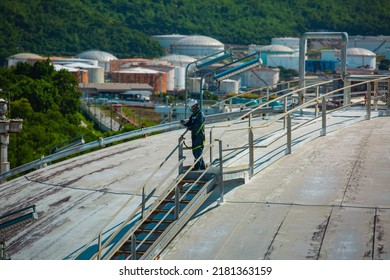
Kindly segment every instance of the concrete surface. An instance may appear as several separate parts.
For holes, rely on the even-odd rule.
[[[208,206],[201,210],[160,256],[164,259],[299,259],[347,259],[351,260],[374,259],[390,259],[390,135],[389,116],[361,122],[316,139],[298,148],[291,154],[281,159],[258,174],[245,185],[240,182],[231,182],[224,197],[224,203],[218,207],[215,202],[216,197],[212,198]]]

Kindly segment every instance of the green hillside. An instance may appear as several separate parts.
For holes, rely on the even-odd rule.
[[[164,52],[157,42],[151,39],[149,35],[167,34],[204,35],[213,37],[227,44],[269,44],[272,37],[298,36],[304,32],[321,30],[346,32],[350,35],[390,35],[390,1],[384,0],[315,0],[197,0],[135,0],[131,1],[121,0],[85,0],[79,1],[67,0],[3,0],[0,3],[0,62],[3,66],[4,58],[16,53],[29,52],[45,55],[73,55],[89,49],[98,49],[109,52],[118,57],[158,57]]]

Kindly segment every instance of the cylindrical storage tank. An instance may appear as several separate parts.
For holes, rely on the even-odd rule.
[[[138,67],[136,68],[132,68],[125,70],[111,72],[111,81],[115,83],[133,83],[148,84],[154,88],[153,92],[156,93],[163,92],[164,94],[167,90],[167,74],[163,72]]]
[[[200,84],[201,78],[189,78],[189,87],[188,89],[190,93],[199,93],[200,91]]]
[[[281,45],[286,46],[290,48],[295,51],[297,51],[299,50],[299,46],[300,38],[290,37],[280,37],[278,38],[272,38],[271,41],[271,45]]]
[[[268,56],[271,55],[290,55],[294,54],[294,51],[290,48],[286,46],[280,45],[270,45],[266,46],[263,46],[257,49],[260,53],[260,56],[264,64],[264,65],[268,65]]]
[[[220,82],[220,84],[219,93],[224,94],[230,93],[234,93],[238,94],[239,88],[239,81],[234,80],[230,79],[227,79]]]
[[[186,67],[188,64],[193,62],[197,60],[196,59],[190,56],[184,55],[175,54],[171,54],[160,58],[159,60],[163,60],[168,62],[173,65],[177,66]]]
[[[174,71],[175,71],[175,86],[174,84],[175,90],[176,90],[180,91],[185,90],[185,68],[183,67],[176,67]]]
[[[113,60],[117,60],[117,57],[109,53],[103,51],[95,50],[89,50],[91,51],[86,51],[81,53],[76,56],[78,58],[86,59],[97,60],[99,66],[103,67],[105,72],[109,72],[110,70],[110,61]]]
[[[174,68],[172,69],[171,70],[166,72],[167,78],[166,87],[168,92],[169,91],[171,92],[174,91],[175,87],[175,70]]]
[[[366,49],[360,48],[351,48],[347,49],[347,67],[352,68],[356,68],[375,69],[376,67],[376,54]]]
[[[193,36],[189,36],[178,41],[172,44],[172,53],[197,57],[202,57],[211,55],[224,50],[225,49],[224,44],[215,39],[205,36],[195,35]]]
[[[172,44],[188,36],[186,35],[173,34],[171,35],[156,35],[150,36],[154,39],[157,40],[164,49],[170,50]]]
[[[77,63],[72,63],[64,65],[64,66],[86,70],[88,71],[88,82],[91,83],[104,83],[104,68],[99,66],[94,66],[89,64],[83,63],[79,63],[75,62]]]
[[[325,60],[330,61],[337,60],[337,58],[340,58],[340,51],[332,50],[321,50],[321,60]],[[336,55],[337,53],[337,57]]]
[[[295,54],[291,55],[268,55],[267,59],[268,61],[268,66],[271,67],[277,67],[281,66],[286,69],[293,69],[299,71],[299,55]]]
[[[279,80],[280,75],[280,71],[279,68],[253,68],[240,74],[239,73],[239,78],[241,81],[241,87],[254,88],[276,84]]]
[[[43,57],[36,54],[30,53],[20,53],[18,54],[17,54],[7,58],[8,63],[7,64],[9,67],[15,65],[19,62],[27,62],[31,64],[33,64],[37,61],[43,61],[44,59]]]

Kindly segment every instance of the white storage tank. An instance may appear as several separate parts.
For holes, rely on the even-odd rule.
[[[110,61],[113,60],[117,60],[117,57],[109,53],[103,51],[95,50],[91,50],[80,53],[75,57],[79,58],[84,59],[96,60],[98,61],[98,65],[104,68],[104,70],[106,73],[110,72]]]
[[[239,81],[231,79],[227,79],[220,82],[220,86],[218,92],[222,94],[233,93],[234,93],[238,94],[239,90]]]
[[[238,79],[242,80],[241,81],[241,87],[254,88],[276,84],[279,80],[280,76],[280,72],[279,68],[262,68],[256,67],[258,68],[253,68],[238,75]],[[236,79],[236,76],[233,78]]]
[[[268,55],[267,59],[268,61],[268,66],[271,67],[277,67],[281,66],[286,69],[291,69],[299,71],[299,55],[297,54],[293,54],[291,55]]]
[[[45,59],[41,56],[36,54],[30,53],[20,53],[11,56],[7,58],[8,63],[7,64],[9,67],[15,65],[19,62],[29,62],[32,64],[36,62],[37,61],[42,61]]]
[[[186,37],[187,37],[187,35],[173,34],[169,35],[156,35],[150,36],[154,39],[157,40],[164,49],[169,50],[171,49],[171,45],[176,42]]]
[[[200,84],[201,78],[189,78],[188,83],[189,81],[188,89],[189,93],[199,93],[200,91]]]
[[[185,68],[183,67],[176,67],[174,71],[174,80],[175,78],[174,85],[174,89],[180,91],[185,90]]]
[[[292,37],[281,37],[277,38],[272,38],[271,40],[271,44],[274,45],[283,45],[288,47],[292,49],[297,52],[298,50],[299,52],[299,46],[300,38]]]
[[[172,44],[172,53],[197,57],[202,57],[211,55],[224,50],[225,48],[223,44],[217,40],[210,37],[198,35],[192,35],[194,36],[189,36],[182,39]]]
[[[360,48],[351,48],[347,49],[347,67],[352,68],[356,68],[375,69],[376,67],[376,54],[366,49]]]
[[[88,82],[91,83],[104,83],[104,69],[103,67],[91,65],[92,64],[80,63],[76,62],[76,63],[65,64],[64,66],[70,67],[73,68],[77,68],[83,70],[87,70],[88,72]]]
[[[268,65],[268,56],[271,55],[293,55],[294,51],[289,47],[281,45],[272,45],[262,46],[250,45],[249,48],[249,53],[258,52],[260,52],[260,56],[264,64],[264,65]]]
[[[163,60],[168,62],[173,65],[185,67],[190,63],[191,63],[197,60],[193,57],[185,55],[175,54],[169,54],[171,55],[164,56],[159,59],[159,60]]]

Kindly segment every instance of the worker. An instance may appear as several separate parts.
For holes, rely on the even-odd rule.
[[[205,135],[205,130],[204,126],[205,118],[199,107],[197,100],[190,99],[187,104],[190,109],[192,113],[187,122],[181,119],[180,123],[186,127],[187,129],[191,131],[192,148],[192,152],[194,157],[197,162],[194,167],[194,170],[205,170],[206,168],[202,155],[204,149]]]

